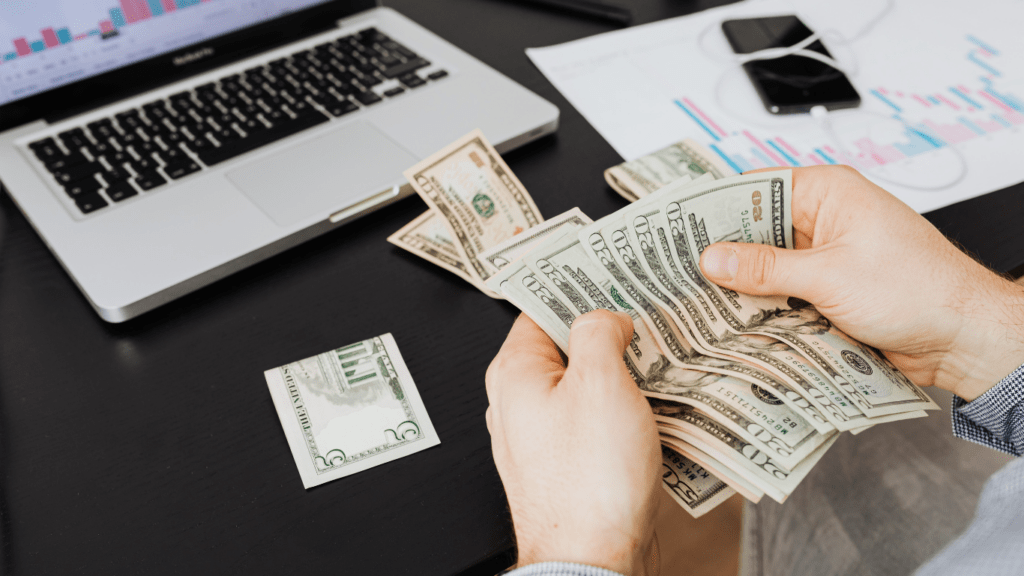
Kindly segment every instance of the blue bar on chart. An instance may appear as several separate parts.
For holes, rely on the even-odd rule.
[[[1024,111],[1024,105],[1018,100],[1012,96],[1001,94],[993,89],[989,88],[984,91],[1011,108],[1019,112]]]
[[[955,87],[949,87],[950,92],[954,94],[972,106],[981,109],[982,105],[967,96],[964,92],[959,89]]]
[[[774,142],[770,140],[766,140],[766,143],[770,146],[777,152],[792,166],[796,167],[800,167],[801,165],[798,161],[789,154],[784,151],[781,147]]]
[[[158,16],[163,15],[165,11],[163,6],[161,0],[147,0],[147,3],[150,9],[152,16]]]
[[[9,52],[3,56],[3,60],[6,61],[13,60],[17,58],[18,56],[17,52]]]
[[[740,162],[736,162],[722,151],[719,147],[710,143],[709,147],[716,153],[734,170],[738,173],[741,173],[751,169],[742,158],[737,156],[736,159]],[[744,168],[744,164],[749,167]]]
[[[825,151],[820,148],[814,149],[819,155],[822,158],[829,164],[833,165],[836,164],[836,161],[828,155]]]
[[[679,100],[674,100],[674,103],[682,110],[700,127],[705,131],[716,141],[720,141],[721,139],[717,133],[716,133],[701,120],[695,113],[690,110]]]
[[[917,129],[908,127],[906,132],[909,142],[905,144],[901,143],[894,143],[893,146],[905,155],[910,156],[922,153],[939,147],[943,144],[931,138],[921,131]]]
[[[199,4],[202,0],[175,0],[175,4],[176,4],[178,8],[183,8]]]
[[[68,28],[63,28],[58,30],[57,30],[56,34],[61,44],[67,44],[72,42],[73,40],[72,36]]]
[[[112,23],[115,28],[121,28],[126,26],[127,22],[125,16],[123,12],[120,8],[114,8],[109,10],[110,18]]]
[[[902,109],[890,100],[877,90],[874,89],[869,92],[881,101],[886,104],[893,108],[897,112],[902,112]]]
[[[40,40],[31,43],[30,46],[32,52],[40,52],[45,50],[46,46],[44,41]]]
[[[969,129],[975,133],[979,135],[984,135],[986,132],[982,129],[966,118],[961,116],[962,117],[958,117],[958,121]]]
[[[996,69],[978,57],[977,53],[972,52],[968,55],[968,59],[972,62],[996,77],[1001,77],[1001,73]]]

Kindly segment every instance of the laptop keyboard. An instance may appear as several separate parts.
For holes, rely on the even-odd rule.
[[[447,76],[443,69],[423,77],[416,72],[432,63],[371,27],[345,37],[197,87],[91,123],[28,145],[85,215],[166,184],[310,128],[383,101]],[[378,95],[372,88],[392,79],[399,85]]]

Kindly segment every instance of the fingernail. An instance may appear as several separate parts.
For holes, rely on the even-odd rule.
[[[633,317],[631,316],[627,313],[623,311],[616,311],[615,314],[631,323],[632,325],[633,321]]]
[[[705,250],[701,260],[703,265],[704,272],[711,278],[717,280],[733,280],[738,270],[738,257],[734,250],[725,246],[710,246]]]

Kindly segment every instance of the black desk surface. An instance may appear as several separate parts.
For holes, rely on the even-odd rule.
[[[1,571],[10,574],[142,573],[147,574],[493,574],[507,564],[513,541],[504,494],[491,457],[485,422],[484,372],[516,315],[513,306],[493,301],[451,275],[391,246],[384,239],[425,209],[421,201],[411,198],[123,325],[107,325],[98,318],[5,194],[0,205],[5,220],[0,266],[0,523],[3,542]],[[438,447],[306,492],[302,486],[263,379],[263,370],[386,332],[395,335],[442,441]],[[602,170],[622,160],[526,59],[524,47],[549,45],[610,30],[613,26],[502,0],[392,0],[391,5],[558,105],[562,113],[559,133],[508,155],[507,160],[547,216],[578,206],[595,219],[625,205],[603,182]],[[1024,263],[1024,240],[1019,239],[1024,204],[1015,198],[1024,188],[1017,186],[927,215],[943,231],[996,268],[1006,272]],[[684,0],[635,1],[638,24],[684,14],[711,4]]]

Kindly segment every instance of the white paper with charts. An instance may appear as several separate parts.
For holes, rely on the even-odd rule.
[[[441,443],[391,333],[373,338],[266,371],[265,376],[284,431],[306,489],[377,466],[434,446]]]
[[[856,167],[921,213],[1024,181],[1024,165],[1016,160],[1024,146],[1024,41],[1018,26],[1024,19],[1024,1],[984,0],[967,4],[950,0],[897,0],[889,10],[886,0],[840,4],[836,2],[764,0],[744,2],[683,17],[612,32],[556,46],[527,50],[532,61],[626,160],[632,160],[688,137],[707,146],[738,172],[769,166],[847,163]],[[863,36],[850,42],[824,40],[831,53],[846,67],[863,100],[861,108],[828,114],[838,138],[831,138],[809,115],[773,116],[766,112],[744,71],[734,63],[720,24],[727,19],[796,13],[814,32],[834,31],[848,39],[867,29]]]

